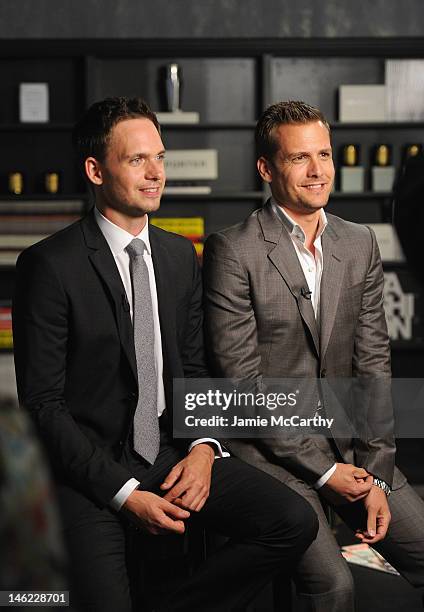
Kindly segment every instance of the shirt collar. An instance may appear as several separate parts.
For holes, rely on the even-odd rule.
[[[115,257],[122,253],[134,238],[138,238],[142,240],[148,253],[151,254],[151,250],[149,238],[149,227],[148,218],[146,214],[147,221],[141,232],[136,236],[134,236],[125,230],[113,223],[108,219],[95,207],[94,212],[96,221],[106,240],[112,252]]]
[[[275,213],[288,230],[291,236],[295,237],[304,243],[306,238],[303,230],[290,216],[282,206],[278,205],[276,201],[271,196],[271,204]],[[314,242],[321,237],[325,229],[328,224],[328,220],[323,209],[320,209],[320,214],[317,231]]]

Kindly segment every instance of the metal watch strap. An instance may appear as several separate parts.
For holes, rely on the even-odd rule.
[[[389,485],[383,480],[379,478],[375,477],[373,477],[373,485],[377,486],[378,487],[384,491],[387,497],[391,494],[391,489]]]

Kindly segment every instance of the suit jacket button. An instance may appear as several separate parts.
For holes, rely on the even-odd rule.
[[[132,399],[136,399],[137,397],[137,393],[135,392],[130,392],[129,397]]]
[[[326,371],[324,368],[321,372],[321,378],[325,378],[326,376]]]

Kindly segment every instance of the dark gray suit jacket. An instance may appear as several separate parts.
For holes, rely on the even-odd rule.
[[[207,338],[214,375],[218,377],[254,380],[269,378],[373,377],[387,384],[387,395],[379,397],[370,416],[383,425],[384,434],[370,436],[365,440],[343,438],[335,442],[344,461],[363,467],[393,485],[395,446],[392,431],[393,419],[390,398],[390,350],[383,305],[383,272],[375,236],[369,228],[348,222],[328,214],[328,225],[322,237],[324,262],[320,298],[320,325],[318,329],[310,300],[304,298],[301,291],[307,284],[287,229],[267,202],[262,209],[256,211],[242,223],[210,236],[206,243],[204,258],[205,312]],[[254,444],[262,449],[268,460],[283,466],[290,472],[312,484],[333,465],[335,459],[324,452],[319,436],[266,439],[259,441],[228,441],[229,449],[236,453],[241,444]]]

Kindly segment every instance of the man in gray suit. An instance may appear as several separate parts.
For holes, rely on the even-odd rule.
[[[265,205],[240,224],[210,236],[205,247],[204,262],[206,323],[211,359],[216,377],[250,380],[259,385],[266,378],[337,378],[364,377],[390,386],[390,349],[382,301],[383,273],[376,240],[372,230],[324,213],[334,180],[334,169],[329,125],[319,110],[301,102],[281,102],[270,107],[264,112],[256,127],[257,166],[262,179],[270,185],[272,196]],[[392,433],[392,406],[382,393],[371,404],[368,420],[384,424],[384,436],[377,432],[363,440],[356,438],[339,440],[322,436],[299,437],[288,439],[228,440],[230,451],[283,481],[306,498],[318,513],[320,524],[319,534],[298,565],[295,579],[299,596],[307,609],[322,612],[349,612],[355,608],[352,577],[328,524],[321,501],[329,502],[356,533],[359,540],[375,547],[416,587],[424,587],[424,505],[394,464],[395,445]],[[313,409],[326,409],[318,403]]]

